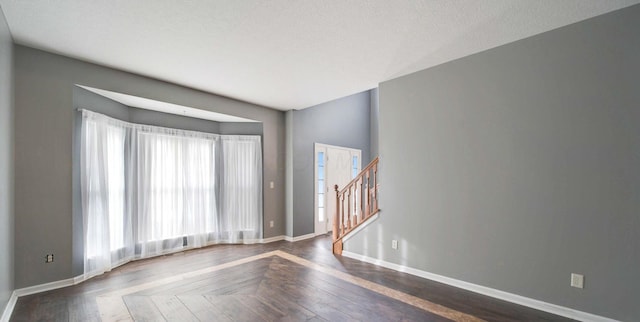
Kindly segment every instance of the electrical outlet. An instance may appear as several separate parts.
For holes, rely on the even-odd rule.
[[[45,263],[50,263],[54,261],[54,255],[52,254],[47,254],[45,258]]]
[[[572,273],[571,276],[571,286],[577,288],[581,288],[581,290],[584,286],[584,275]]]
[[[273,220],[269,222],[271,223],[269,223],[271,228],[275,227],[274,226],[274,221]]]
[[[392,249],[398,249],[398,241],[396,240],[392,240],[392,246],[391,244]]]
[[[274,183],[272,180],[270,183],[270,189],[274,189]]]

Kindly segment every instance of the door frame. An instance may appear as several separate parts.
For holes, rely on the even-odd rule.
[[[356,175],[362,170],[362,150],[352,148],[319,143],[314,143],[313,168],[314,166],[314,211],[314,234],[317,235],[325,234],[332,231],[333,228],[332,223],[333,214],[328,214],[328,198],[335,197],[334,186],[329,187],[328,180],[329,176],[327,162],[328,164],[328,148],[345,150],[350,152],[351,158],[357,155],[357,168]],[[324,224],[326,227],[326,231],[322,229],[319,218],[319,210],[318,161],[318,152],[324,152],[324,157],[323,161],[324,167],[324,182],[325,180],[324,202],[323,207],[325,211],[325,219]],[[350,177],[354,178],[353,173]],[[352,173],[351,167],[349,173]],[[341,189],[345,187],[340,187]]]

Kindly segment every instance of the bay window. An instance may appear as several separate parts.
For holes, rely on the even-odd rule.
[[[129,260],[157,255],[186,248],[199,247],[213,243],[226,242],[232,243],[247,242],[262,237],[262,154],[259,136],[229,136],[127,123],[101,114],[82,110],[81,183],[85,249],[85,276],[89,277],[101,273]]]

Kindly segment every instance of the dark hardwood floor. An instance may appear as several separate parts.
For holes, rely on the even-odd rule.
[[[256,245],[218,245],[129,263],[110,272],[73,286],[19,298],[10,321],[108,321],[125,320],[148,321],[426,321],[567,321],[567,319],[406,274],[332,254],[330,236],[321,236],[313,239],[291,243],[286,241]]]

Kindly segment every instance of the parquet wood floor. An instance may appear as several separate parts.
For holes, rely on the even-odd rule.
[[[330,236],[322,236],[294,243],[283,242],[255,245],[218,245],[129,263],[107,273],[74,286],[19,298],[10,321],[115,321],[120,320],[151,321],[451,321],[567,321],[567,319],[409,275],[332,254]]]

